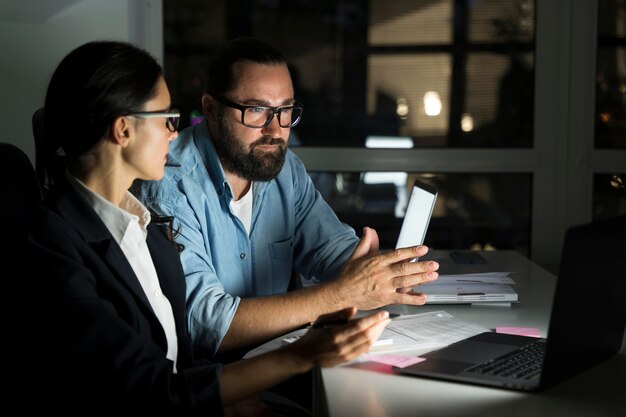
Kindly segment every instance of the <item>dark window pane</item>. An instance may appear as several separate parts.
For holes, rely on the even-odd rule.
[[[368,59],[367,113],[370,128],[368,132],[370,135],[391,136],[408,136],[413,138],[415,146],[433,146],[442,147],[446,145],[450,103],[450,56],[446,54],[425,54],[421,55],[393,55],[373,56]]]
[[[411,0],[395,0],[391,2],[384,0],[375,0],[370,2],[370,23],[368,35],[368,41],[370,45],[408,45],[416,43],[416,28],[419,28],[419,42],[423,44],[449,44],[452,40],[452,28],[450,23],[453,19],[453,0],[418,2]]]
[[[415,179],[434,185],[439,193],[425,242],[430,246],[441,249],[514,249],[528,255],[530,242],[531,175],[525,174],[425,174],[398,172],[310,172],[311,176],[320,192],[342,220],[356,229],[359,234],[364,226],[371,226],[377,230],[382,248],[394,248],[406,208],[409,189]]]
[[[626,214],[626,174],[598,174],[594,175],[593,202],[593,220],[599,220]]]
[[[595,144],[596,148],[626,148],[626,2],[614,0],[600,0],[598,11],[598,42],[596,88],[596,125]]]
[[[534,16],[535,8],[534,1],[530,0],[517,0],[513,1],[509,0],[505,1],[499,0],[483,0],[478,2],[468,2],[469,10],[469,37],[471,42],[491,42],[495,41],[520,42],[533,42],[534,38]]]
[[[368,135],[397,136],[412,137],[415,147],[529,147],[532,142],[533,76],[532,54],[510,56],[486,53],[475,53],[468,56],[466,67],[466,96],[461,108],[460,129],[449,129],[451,106],[451,57],[445,54],[397,55],[372,56],[368,61],[367,117]]]

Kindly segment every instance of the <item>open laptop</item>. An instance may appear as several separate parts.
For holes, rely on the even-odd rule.
[[[423,244],[435,204],[437,196],[437,192],[436,188],[428,184],[416,180],[413,184],[397,243],[395,248],[401,248],[419,245]]]
[[[547,339],[485,332],[424,355],[425,361],[403,368],[393,368],[399,373],[409,375],[449,380],[518,390],[535,391],[554,385],[611,357],[621,349],[626,323],[626,257],[624,253],[624,242],[626,238],[626,215],[606,220],[570,228],[566,234],[561,259],[560,269],[552,307]],[[525,356],[522,365],[503,373],[500,369],[500,358],[510,362],[515,355]]]

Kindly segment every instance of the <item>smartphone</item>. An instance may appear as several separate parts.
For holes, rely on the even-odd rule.
[[[416,180],[413,185],[411,193],[395,249],[419,245],[423,244],[435,204],[438,192],[435,187]]]

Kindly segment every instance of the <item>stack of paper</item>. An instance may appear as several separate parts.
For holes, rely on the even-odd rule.
[[[447,275],[440,275],[438,279],[431,283],[414,287],[414,291],[427,294],[427,304],[465,303],[480,304],[493,304],[510,305],[510,303],[519,301],[517,293],[512,286],[516,282],[509,276],[510,272],[490,272],[488,273],[482,273]]]

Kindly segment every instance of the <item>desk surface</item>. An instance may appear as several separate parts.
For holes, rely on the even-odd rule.
[[[390,366],[367,362],[322,369],[315,375],[314,412],[316,416],[346,417],[447,416],[559,416],[626,416],[626,343],[624,343],[621,354],[554,387],[539,393],[527,393],[399,375],[393,372]],[[514,272],[515,286],[521,301],[509,307],[491,307],[464,305],[390,306],[388,310],[405,314],[437,310],[445,310],[457,318],[477,323],[487,327],[508,326],[537,327],[546,337],[551,304],[556,280],[555,276],[515,251],[482,252],[488,263],[481,265],[458,265],[451,260],[448,251],[434,251],[430,258],[439,261],[441,274],[505,271]],[[400,353],[414,356],[425,352],[417,350]]]

